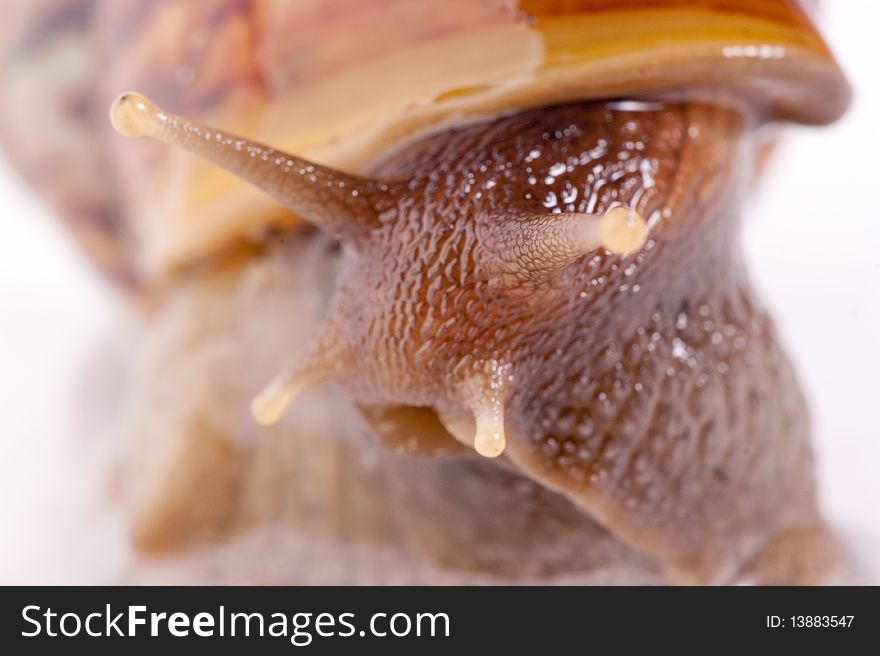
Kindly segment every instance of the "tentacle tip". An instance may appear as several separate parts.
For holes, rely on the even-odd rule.
[[[639,250],[645,243],[647,236],[647,224],[645,220],[639,213],[632,209],[619,206],[608,211],[602,218],[599,225],[599,238],[603,246],[614,254],[623,255]]]
[[[268,427],[278,423],[292,400],[288,391],[276,380],[271,383],[254,398],[250,405],[251,415],[258,424]]]
[[[487,411],[483,411],[476,415],[476,429],[474,439],[474,450],[480,455],[487,458],[496,458],[502,454],[506,446],[506,440],[503,423],[503,414]]]
[[[498,457],[502,454],[505,448],[505,436],[501,433],[495,433],[493,434],[476,434],[474,442],[474,449],[479,455],[490,459]]]
[[[154,117],[159,110],[155,103],[143,95],[133,92],[124,92],[113,101],[110,108],[110,121],[116,131],[122,135],[132,137],[144,136],[149,133]]]

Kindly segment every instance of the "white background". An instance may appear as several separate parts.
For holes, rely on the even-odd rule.
[[[797,364],[811,402],[823,505],[859,571],[858,582],[880,584],[880,281],[880,137],[880,79],[876,27],[880,22],[880,3],[867,0],[833,0],[824,4],[823,28],[857,89],[856,102],[843,122],[826,129],[792,128],[747,210],[744,240],[754,280],[764,297]],[[116,428],[102,416],[108,400],[117,404],[123,381],[124,363],[135,338],[137,320],[85,260],[45,207],[15,179],[5,162],[0,160],[0,454],[0,583],[57,583],[107,581],[124,567],[126,551],[122,522],[96,502],[112,489],[112,478],[95,479],[94,461]]]

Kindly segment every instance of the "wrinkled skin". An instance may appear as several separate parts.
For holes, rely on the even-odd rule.
[[[768,319],[753,299],[736,251],[736,224],[742,169],[753,155],[742,142],[743,119],[732,111],[696,105],[630,106],[596,103],[533,111],[433,137],[397,153],[376,171],[378,178],[408,180],[390,186],[378,203],[382,219],[364,243],[348,250],[322,342],[333,346],[343,364],[337,375],[361,404],[431,406],[462,441],[473,435],[472,425],[459,429],[466,416],[488,368],[503,367],[509,459],[530,476],[568,496],[630,544],[658,558],[675,581],[730,581],[766,544],[791,536],[796,545],[779,580],[807,579],[830,563],[830,545],[816,513],[804,402]],[[492,275],[507,243],[498,238],[514,215],[547,213],[549,204],[564,211],[602,211],[616,201],[632,206],[651,219],[650,241],[640,253],[622,258],[597,249],[572,265],[541,278]]]
[[[660,584],[664,579],[651,559],[633,552],[570,501],[495,460],[486,460],[450,439],[440,423],[427,424],[418,412],[381,415],[374,423],[398,443],[381,443],[361,426],[346,393],[331,383],[308,390],[273,428],[258,427],[246,411],[249,400],[282,363],[295,360],[318,328],[339,273],[340,252],[330,239],[308,232],[270,238],[261,257],[232,260],[183,281],[171,292],[151,330],[133,420],[134,438],[125,462],[126,517],[138,549],[124,582],[320,584]],[[432,446],[432,456],[412,453]],[[432,425],[437,440],[427,442]]]

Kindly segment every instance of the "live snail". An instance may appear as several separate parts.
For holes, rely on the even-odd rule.
[[[167,336],[143,392],[137,455],[132,457],[136,537],[144,550],[166,550],[187,538],[187,527],[218,529],[236,512],[243,474],[266,428],[296,440],[298,453],[350,436],[317,434],[284,411],[307,388],[335,379],[396,469],[442,461],[443,474],[404,484],[395,491],[427,517],[417,530],[439,543],[465,543],[475,563],[496,558],[504,530],[523,538],[529,525],[585,513],[616,539],[657,563],[669,581],[710,583],[750,580],[763,583],[823,582],[834,569],[837,554],[817,508],[805,402],[768,316],[754,298],[738,251],[739,208],[772,134],[780,123],[829,124],[843,113],[849,100],[847,82],[802,7],[783,0],[528,0],[260,4],[252,31],[238,29],[237,8],[202,2],[199,10],[162,2],[137,20],[171,39],[194,32],[190,20],[216,29],[201,36],[199,55],[176,62],[176,78],[151,59],[159,47],[144,36],[123,47],[102,88],[125,84],[148,93],[124,92],[112,104],[111,119],[122,134],[148,136],[205,158],[209,165],[150,141],[111,143],[134,262],[125,276],[158,300],[155,320]],[[505,566],[501,581],[590,568],[570,556],[593,540],[557,525],[538,529],[540,546],[505,545],[513,565]],[[450,548],[428,549],[419,566],[409,560],[403,581],[441,581]],[[468,477],[484,478],[490,488],[450,512],[443,498]],[[346,495],[388,495],[352,475]],[[528,502],[504,502],[520,480],[535,487]],[[304,281],[321,279],[318,300],[297,301]],[[332,535],[373,542],[378,531],[346,528]],[[553,555],[554,530],[564,534],[564,556]],[[284,334],[300,313],[308,328]],[[169,416],[160,427],[149,416],[158,407]],[[496,521],[524,527],[480,531]],[[398,551],[413,540],[385,538]],[[193,16],[214,6],[213,22]],[[268,507],[270,491],[250,492]],[[227,345],[209,354],[202,341]]]

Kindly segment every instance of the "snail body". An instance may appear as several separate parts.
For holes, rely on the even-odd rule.
[[[444,524],[445,481],[517,476],[569,501],[571,517],[585,513],[628,547],[655,561],[670,580],[681,582],[812,582],[823,580],[835,566],[835,546],[816,508],[805,403],[767,315],[753,296],[736,247],[738,212],[758,155],[762,125],[772,122],[826,123],[840,115],[849,99],[846,83],[802,9],[789,2],[601,2],[466,3],[438,35],[402,33],[398,55],[348,30],[357,23],[335,15],[320,27],[348,35],[359,64],[327,63],[326,79],[301,73],[272,106],[259,110],[258,142],[179,116],[132,92],[116,98],[110,116],[118,131],[179,145],[254,185],[252,189],[145,140],[139,147],[140,168],[126,182],[134,225],[151,215],[141,251],[141,276],[168,279],[186,263],[189,278],[217,268],[238,271],[242,240],[259,243],[255,262],[282,250],[278,233],[340,243],[308,343],[299,339],[291,362],[275,362],[275,380],[254,381],[245,366],[227,376],[246,379],[254,403],[233,394],[234,421],[221,422],[225,431],[260,437],[259,423],[298,432],[282,418],[298,395],[330,378],[338,381],[372,434],[391,451],[444,462],[423,508],[439,517],[430,531],[441,544],[467,532],[472,550],[490,548],[473,539],[495,498],[460,500],[451,524]],[[177,486],[142,496],[136,520],[141,544],[165,547],[183,519],[218,513],[196,490],[206,479],[230,490],[239,476],[235,464],[212,472],[181,464],[194,456],[177,455],[139,474],[154,479],[173,469]],[[143,198],[169,171],[145,162],[148,153],[159,162],[186,162],[183,178],[194,190],[191,204],[161,194],[145,207]],[[369,77],[370,65],[390,81],[386,94],[365,94],[357,111],[339,103],[338,85]],[[516,57],[490,57],[483,68],[472,70],[473,53],[514,42]],[[214,436],[201,454],[247,449],[239,437]],[[278,116],[289,97],[299,96],[313,121]],[[304,48],[305,60],[331,52],[322,41]],[[205,433],[181,421],[178,431],[185,436]],[[245,110],[230,127],[255,123]],[[408,477],[402,493],[427,485]],[[365,2],[361,21],[379,20]],[[176,111],[188,107],[161,90]],[[522,519],[508,506],[505,517],[514,524]],[[265,131],[284,122],[276,141]],[[280,211],[258,189],[293,211]],[[543,500],[529,510],[540,517]]]
[[[343,241],[344,251],[339,279],[316,342],[294,368],[268,387],[253,405],[258,421],[274,424],[297,392],[327,378],[337,378],[361,406],[379,414],[407,407],[434,414],[451,435],[488,458],[502,455],[534,479],[565,494],[630,544],[657,557],[676,581],[718,581],[752,557],[762,531],[824,534],[813,500],[803,402],[767,320],[755,304],[735,254],[733,233],[742,178],[739,149],[744,126],[742,117],[728,109],[692,104],[589,103],[542,108],[441,134],[405,148],[380,165],[373,180],[343,176],[279,152],[174,117],[128,93],[114,104],[113,119],[130,133],[146,133],[191,148],[251,178],[302,211]],[[614,253],[597,237],[592,243],[573,238],[568,224],[602,224],[616,209],[638,207],[630,231],[640,233],[632,253]],[[333,196],[321,204],[301,205],[310,193]],[[421,432],[411,429],[416,451],[429,452],[434,446],[420,446]],[[641,214],[654,219],[648,243]],[[680,185],[681,176],[695,174],[701,183]]]

